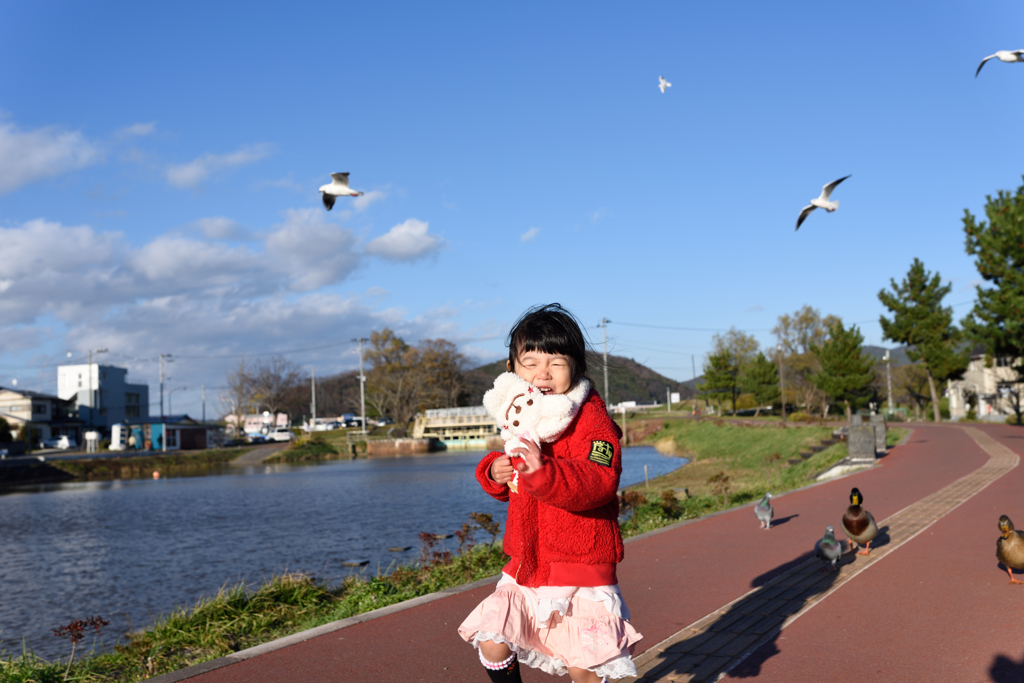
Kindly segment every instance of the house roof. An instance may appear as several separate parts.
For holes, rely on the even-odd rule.
[[[58,401],[62,401],[65,399],[61,399],[57,396],[51,395],[29,390],[21,390],[8,387],[4,387],[0,386],[0,391],[9,391],[9,392],[21,395],[27,398],[33,398],[46,399]]]

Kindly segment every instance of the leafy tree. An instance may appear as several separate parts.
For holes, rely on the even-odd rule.
[[[1023,423],[1020,381],[1024,381],[1024,273],[1024,186],[1020,186],[1014,195],[1000,189],[995,199],[988,195],[985,207],[986,221],[978,221],[967,209],[963,219],[967,253],[975,257],[975,266],[989,287],[977,289],[977,300],[971,312],[962,322],[966,335],[985,346],[987,353],[997,358],[1006,359],[1012,364],[1013,380],[1001,382],[1002,388],[1009,392],[1018,424]]]
[[[760,351],[745,368],[740,377],[739,383],[741,391],[752,394],[757,403],[755,418],[759,413],[761,406],[773,403],[780,398],[779,378],[777,365],[765,357]]]
[[[467,363],[465,356],[459,353],[455,344],[443,339],[429,339],[420,342],[419,349],[421,368],[427,379],[423,399],[424,407],[433,408],[448,408],[458,406],[464,396],[466,384],[464,378]]]
[[[905,279],[899,284],[891,278],[892,291],[881,290],[877,296],[893,315],[891,320],[881,315],[880,322],[885,338],[907,346],[907,356],[912,361],[923,361],[927,377],[935,421],[941,421],[936,383],[962,377],[969,360],[969,348],[964,347],[961,333],[952,323],[952,308],[941,306],[943,298],[951,291],[951,285],[942,286],[939,272],[929,273],[922,262],[915,258]]]
[[[759,351],[759,344],[753,335],[749,335],[731,326],[729,331],[722,335],[716,333],[712,337],[712,354],[720,354],[727,351],[732,355],[734,365],[741,370],[756,357]]]
[[[914,406],[916,420],[920,420],[922,411],[931,401],[928,380],[928,374],[922,363],[916,363],[892,368],[892,377],[894,392],[894,399],[899,403],[910,404]]]
[[[847,420],[851,418],[852,408],[866,404],[872,395],[872,386],[875,376],[873,359],[862,352],[863,336],[855,324],[846,330],[841,321],[834,324],[830,330],[828,339],[820,346],[812,345],[811,350],[821,363],[821,370],[813,376],[814,382],[831,400],[843,403]]]
[[[371,332],[370,342],[365,357],[370,369],[367,373],[366,400],[383,416],[391,416],[397,427],[406,428],[419,408],[424,389],[423,374],[420,364],[420,352],[388,329]]]
[[[6,419],[0,417],[0,443],[8,443],[12,442],[13,438],[9,424]]]
[[[716,401],[719,407],[719,414],[722,414],[722,403],[726,397],[732,397],[735,404],[735,396],[737,392],[737,368],[734,356],[727,348],[715,353],[710,354],[704,366],[704,381],[701,387],[701,395]]]
[[[813,346],[820,346],[828,336],[830,328],[841,320],[837,316],[829,315],[822,317],[819,311],[809,305],[806,305],[792,315],[784,314],[780,316],[777,323],[771,332],[776,336],[786,355],[808,354]]]

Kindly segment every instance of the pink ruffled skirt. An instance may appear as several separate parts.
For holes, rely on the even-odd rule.
[[[570,667],[592,670],[599,675],[612,679],[635,676],[637,672],[631,658],[635,644],[643,637],[628,623],[628,613],[616,586],[595,588],[561,589],[565,599],[546,600],[536,590],[520,588],[511,576],[503,575],[494,592],[480,603],[459,627],[460,636],[478,648],[480,642],[491,641],[504,643],[518,656],[520,663],[556,675],[565,675]]]

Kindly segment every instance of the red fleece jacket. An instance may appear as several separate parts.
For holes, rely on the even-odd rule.
[[[619,507],[617,493],[621,471],[620,429],[607,413],[605,405],[597,393],[591,390],[573,422],[556,442],[541,444],[543,467],[531,474],[519,474],[518,493],[512,493],[506,485],[499,485],[490,478],[490,464],[504,452],[491,452],[481,460],[476,471],[477,478],[484,490],[497,500],[510,502],[502,548],[512,558],[503,570],[524,587],[616,585],[615,565],[623,559],[624,549],[618,522]]]

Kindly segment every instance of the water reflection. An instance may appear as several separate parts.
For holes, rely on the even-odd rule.
[[[51,635],[51,628],[98,613],[112,622],[104,631],[108,646],[122,633],[148,625],[156,616],[238,581],[254,582],[289,570],[306,571],[335,581],[352,571],[341,562],[367,559],[372,573],[416,557],[419,532],[452,533],[474,512],[490,513],[504,526],[505,506],[483,493],[472,475],[481,453],[448,453],[429,457],[347,461],[302,466],[276,465],[223,469],[223,476],[100,481],[41,486],[0,497],[0,646],[18,652],[23,638],[39,656],[65,655],[66,644]],[[625,450],[622,485],[643,481],[645,463],[652,478],[677,468],[683,460],[661,456],[651,447],[634,447]],[[391,546],[413,546],[401,554],[387,551]]]

